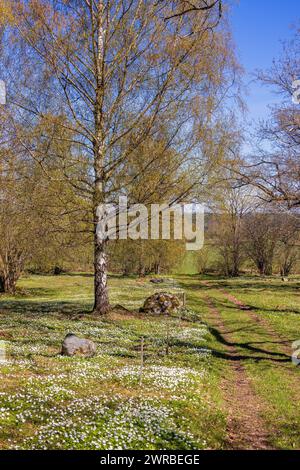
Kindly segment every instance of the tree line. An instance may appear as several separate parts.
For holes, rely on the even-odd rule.
[[[273,108],[270,122],[261,127],[258,141],[271,140],[273,146],[258,145],[258,153],[246,157],[240,152],[244,137],[236,117],[242,111],[240,90],[241,69],[236,58],[228,22],[229,6],[220,0],[171,1],[121,0],[3,0],[0,7],[1,48],[0,53],[1,79],[7,83],[7,105],[0,108],[0,287],[7,292],[15,292],[17,279],[25,269],[35,272],[58,272],[62,269],[94,269],[95,313],[103,315],[109,311],[108,269],[142,275],[172,270],[185,255],[180,241],[114,241],[98,238],[99,229],[106,215],[100,210],[103,204],[115,203],[121,195],[127,196],[129,204],[174,203],[198,201],[209,202],[210,212],[217,215],[208,238],[218,244],[226,275],[237,275],[246,251],[254,263],[254,247],[263,244],[257,232],[267,233],[263,225],[268,221],[268,240],[284,215],[276,219],[279,205],[282,211],[289,210],[288,223],[280,222],[281,227],[289,226],[297,205],[299,182],[299,108],[286,101],[293,88],[286,85],[294,73],[286,65],[291,62],[284,58],[279,66],[258,78],[271,85],[286,86],[282,107]],[[247,193],[253,208],[245,215],[232,209],[230,191]],[[270,209],[256,207],[256,200],[277,204]],[[262,273],[270,272],[270,261],[258,269]],[[286,247],[293,243],[291,237],[281,235],[286,238]],[[298,32],[293,51],[299,47]],[[238,196],[241,205],[244,197]],[[291,254],[286,261],[288,267]]]

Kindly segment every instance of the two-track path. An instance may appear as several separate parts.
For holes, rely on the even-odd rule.
[[[230,373],[228,377],[224,377],[221,385],[225,402],[228,417],[227,422],[227,437],[226,448],[237,450],[244,449],[266,450],[272,448],[269,443],[270,439],[269,432],[262,416],[262,412],[263,404],[261,400],[256,394],[246,372],[230,334],[225,326],[219,311],[210,297],[206,297],[205,299],[210,311],[209,321],[212,327],[217,330],[223,340],[223,345],[229,356]]]
[[[274,329],[272,325],[266,317],[234,296],[221,285],[208,281],[193,280],[188,278],[182,280],[182,287],[187,290],[187,295],[197,309],[206,306],[202,311],[202,318],[207,324],[213,337],[214,344],[213,355],[221,361],[220,387],[227,421],[225,448],[238,450],[247,449],[271,449],[275,447],[286,424],[296,430],[298,425],[297,418],[294,422],[292,411],[299,401],[297,394],[299,387],[299,377],[291,362],[291,351],[292,338],[288,339]],[[278,379],[282,373],[282,387],[284,387],[284,398],[290,408],[284,416],[280,414],[280,396],[276,402],[276,394],[283,392]],[[268,386],[272,397],[268,397]],[[267,373],[266,382],[263,376]],[[283,448],[280,442],[278,448]]]
[[[290,374],[291,370],[287,366],[290,361],[291,350],[290,348],[291,342],[276,333],[266,318],[260,315],[228,292],[224,288],[213,285],[208,281],[198,281],[189,286],[194,296],[206,304],[208,312],[205,316],[205,320],[218,342],[221,350],[214,353],[225,358],[227,366],[220,383],[227,419],[226,439],[225,448],[238,450],[243,449],[272,449],[273,425],[265,419],[268,414],[269,406],[257,392],[254,385],[253,378],[249,372],[247,364],[265,360],[269,367],[283,367],[286,374]],[[239,330],[243,330],[244,335],[239,338]]]

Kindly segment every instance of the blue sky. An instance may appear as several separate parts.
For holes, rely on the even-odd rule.
[[[249,93],[246,100],[249,111],[249,119],[256,121],[267,117],[268,113],[268,105],[276,102],[276,96],[266,87],[251,83],[253,79],[252,75],[256,69],[266,69],[272,64],[272,60],[280,55],[281,47],[280,40],[286,40],[292,37],[293,33],[292,26],[300,23],[300,0],[232,0],[233,4],[231,14],[231,23],[239,59],[245,70],[244,83],[249,85],[248,88]]]

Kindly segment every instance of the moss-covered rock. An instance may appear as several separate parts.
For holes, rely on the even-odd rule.
[[[177,296],[166,292],[160,292],[152,295],[145,300],[143,307],[141,307],[140,312],[149,314],[154,315],[169,315],[177,311],[182,305],[182,303]]]

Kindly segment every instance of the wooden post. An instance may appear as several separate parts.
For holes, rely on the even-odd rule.
[[[142,337],[141,340],[141,360],[140,367],[139,382],[140,386],[142,384],[142,380],[144,364],[144,337]]]
[[[167,330],[166,345],[166,355],[169,355],[169,349],[170,333],[169,324],[169,320],[167,317]]]
[[[183,307],[187,306],[186,305],[186,293],[184,292],[182,293]]]

